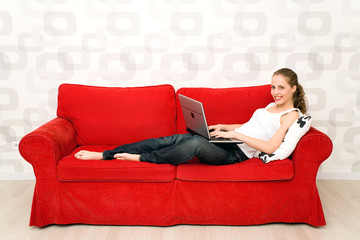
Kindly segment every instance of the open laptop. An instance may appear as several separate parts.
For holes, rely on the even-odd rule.
[[[208,140],[213,143],[243,143],[239,140],[228,139],[224,138],[218,138],[210,137],[210,133],[208,127],[204,111],[202,103],[193,99],[180,94],[178,94],[184,117],[187,129],[186,130],[191,133],[202,136]]]

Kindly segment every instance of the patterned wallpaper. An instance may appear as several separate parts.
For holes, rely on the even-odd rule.
[[[314,118],[313,125],[330,136],[334,143],[333,155],[321,166],[320,176],[327,178],[360,178],[360,0],[333,1],[329,0],[277,0],[271,1],[249,0],[81,0],[0,0],[0,179],[13,179],[32,178],[32,168],[18,153],[16,145],[24,135],[55,117],[57,89],[61,82],[108,86],[136,86],[169,83],[176,88],[193,86],[216,87],[248,86],[269,83],[273,72],[279,68],[286,67],[294,69],[306,91],[310,105],[310,113]]]

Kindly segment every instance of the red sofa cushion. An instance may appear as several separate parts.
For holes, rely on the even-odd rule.
[[[197,160],[185,164],[177,165],[177,179],[187,181],[262,181],[285,180],[291,180],[294,176],[294,166],[292,161],[288,159],[272,162],[265,165],[259,158],[253,158],[243,162],[230,165],[214,166],[210,165],[206,165]]]
[[[221,123],[226,124],[243,123],[248,121],[256,109],[266,107],[270,102],[274,102],[271,93],[271,85],[264,85],[262,86],[245,87],[225,88],[180,88],[177,92],[177,94],[182,94],[202,102],[207,120],[208,125],[218,124]],[[178,97],[176,102],[177,106],[177,133],[186,133],[186,127]]]
[[[72,122],[77,133],[77,144],[80,145],[120,145],[150,138],[165,136],[174,134],[176,129],[175,124],[176,116],[175,101],[175,89],[170,85],[165,85],[142,87],[131,87],[127,88],[115,87],[104,87],[88,86],[72,84],[63,84],[59,87],[57,115]]]
[[[92,181],[90,182],[99,181],[110,181],[133,182],[170,182],[174,180],[176,176],[176,168],[174,165],[166,164],[155,164],[151,163],[117,160],[106,161],[100,160],[79,160],[74,157],[75,153],[81,150],[99,151],[101,152],[107,149],[112,149],[116,146],[82,146],[76,149],[68,156],[60,160],[57,166],[57,178],[61,181]]]

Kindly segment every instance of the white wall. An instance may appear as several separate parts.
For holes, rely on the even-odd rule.
[[[62,82],[109,86],[133,86],[169,83],[176,88],[194,86],[214,87],[245,86],[269,83],[272,73],[279,68],[290,67],[296,71],[306,91],[310,105],[310,113],[315,118],[313,125],[330,136],[334,144],[333,155],[321,166],[319,177],[324,178],[360,178],[360,51],[360,0],[331,1],[327,0],[283,0],[271,1],[249,0],[161,0],[144,1],[137,0],[0,0],[0,179],[24,179],[33,177],[31,166],[21,158],[14,145],[27,133],[56,116],[57,88]]]

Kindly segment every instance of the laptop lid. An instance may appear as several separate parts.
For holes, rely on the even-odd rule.
[[[184,117],[185,123],[186,123],[187,131],[193,134],[202,136],[207,139],[211,142],[216,143],[242,143],[242,141],[230,139],[211,138],[210,135],[202,103],[198,101],[180,94],[178,94],[180,103]]]

